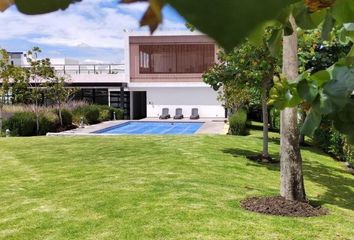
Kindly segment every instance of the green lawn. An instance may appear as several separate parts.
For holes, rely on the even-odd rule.
[[[240,208],[240,201],[248,196],[267,195],[277,195],[279,183],[279,166],[259,165],[249,161],[243,155],[255,153],[261,150],[261,132],[252,132],[252,135],[245,137],[221,136],[141,136],[73,138],[67,137],[10,138],[0,140],[0,238],[5,239],[197,239],[332,239],[354,239],[354,177],[345,172],[341,163],[336,162],[319,151],[309,148],[303,149],[306,188],[310,199],[324,205],[331,212],[327,216],[311,218],[293,218],[269,216],[248,212]],[[279,147],[275,137],[270,146],[272,154],[277,154]]]

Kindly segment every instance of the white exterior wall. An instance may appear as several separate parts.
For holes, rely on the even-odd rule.
[[[158,87],[154,88],[150,88],[130,89],[132,91],[147,91],[147,117],[155,118],[160,116],[163,108],[169,108],[170,113],[173,118],[176,108],[182,108],[184,117],[188,118],[191,114],[191,108],[199,108],[199,114],[201,118],[224,118],[225,114],[224,108],[221,105],[217,100],[217,92],[210,88],[206,87],[184,87],[178,88],[174,87]]]

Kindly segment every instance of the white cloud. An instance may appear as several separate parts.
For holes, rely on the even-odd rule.
[[[0,45],[4,45],[13,50],[25,49],[34,46],[38,46],[48,50],[42,54],[51,57],[66,57],[75,58],[83,62],[123,62],[124,37],[125,32],[140,31],[148,31],[147,27],[139,28],[139,21],[147,7],[147,3],[121,4],[117,4],[118,0],[86,0],[72,5],[66,10],[43,15],[33,16],[24,15],[19,13],[14,6],[0,14]],[[158,32],[172,30],[178,30],[185,29],[184,23],[180,21],[170,19],[165,15],[163,26],[159,27]]]
[[[58,45],[73,47],[80,46],[86,46],[98,48],[124,48],[123,38],[124,29],[133,30],[139,29],[139,25],[138,20],[146,8],[147,5],[143,3],[118,5],[111,7],[102,7],[100,3],[107,3],[107,1],[99,0],[87,0],[73,5],[66,10],[48,14],[36,16],[29,16],[18,13],[14,8],[9,9],[0,15],[0,20],[2,24],[0,26],[0,40],[20,39],[28,41],[35,44]],[[177,29],[183,28],[183,24],[172,22],[167,19],[161,29]]]

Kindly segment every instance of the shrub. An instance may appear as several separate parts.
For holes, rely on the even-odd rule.
[[[279,110],[274,107],[270,110],[270,128],[273,130],[279,130],[280,128],[280,110]]]
[[[229,118],[229,134],[236,135],[247,135],[248,133],[248,131],[246,127],[247,123],[247,111],[244,109],[239,109],[236,113],[232,114]]]
[[[11,131],[11,135],[16,136],[31,136],[36,135],[36,117],[34,113],[30,112],[16,112],[8,119],[4,122],[4,129],[8,129]]]
[[[123,119],[123,111],[121,109],[115,108],[108,106],[104,105],[100,105],[98,106],[100,109],[100,115],[99,120],[102,121],[106,121],[113,120],[114,118],[114,112],[116,116],[116,120]]]
[[[113,121],[114,115],[115,112],[116,118],[118,120],[124,119],[124,113],[122,109],[121,109],[110,107],[110,112],[111,118]]]
[[[352,147],[349,146],[344,136],[340,134],[337,130],[333,129],[331,122],[327,120],[323,120],[319,128],[315,131],[313,139],[314,144],[319,147],[325,152],[329,154],[333,157],[341,161],[349,161],[352,157]]]
[[[346,162],[347,161],[352,165],[350,166],[354,166],[354,145],[348,143],[347,139],[346,138],[344,145],[344,154],[346,158]]]
[[[39,133],[40,135],[44,135],[49,132],[56,132],[59,124],[59,120],[58,116],[55,113],[49,112],[45,113],[43,113],[40,115],[39,122]]]
[[[77,108],[73,111],[74,117],[76,123],[79,123],[82,116],[84,118],[84,122],[88,124],[94,124],[99,122],[99,116],[100,110],[99,106],[95,105],[88,105],[84,106],[81,106]]]
[[[66,109],[62,109],[61,111],[62,119],[63,126],[71,126],[73,121],[73,115],[70,111]],[[59,119],[59,111],[57,110],[56,112],[58,116]]]
[[[110,111],[109,109],[100,109],[99,114],[99,122],[107,121],[111,120],[111,116]]]

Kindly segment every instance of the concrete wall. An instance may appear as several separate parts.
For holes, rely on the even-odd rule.
[[[169,108],[171,116],[174,116],[175,110],[177,108],[182,108],[185,117],[189,117],[191,113],[191,108],[198,108],[199,110],[200,117],[223,118],[225,113],[224,109],[221,105],[217,100],[217,92],[207,87],[193,87],[175,88],[159,87],[157,88],[131,89],[129,90],[134,91],[138,91],[138,90],[147,92],[147,117],[159,117],[162,111],[162,108]]]

